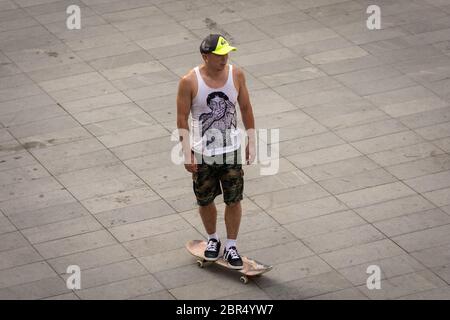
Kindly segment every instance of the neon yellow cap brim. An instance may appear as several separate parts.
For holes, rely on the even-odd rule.
[[[238,49],[234,47],[227,45],[229,46],[223,46],[219,49],[211,52],[214,54],[221,55],[225,55],[232,51],[236,51]]]

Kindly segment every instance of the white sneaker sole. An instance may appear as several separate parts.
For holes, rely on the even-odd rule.
[[[205,262],[206,261],[213,262],[219,260],[219,257],[214,258],[210,258],[204,257]]]
[[[232,266],[231,264],[227,263],[227,266],[232,269],[235,270],[239,270],[243,269],[243,265],[241,266]]]

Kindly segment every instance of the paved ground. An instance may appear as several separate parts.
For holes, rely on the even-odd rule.
[[[238,1],[197,0],[179,1],[149,0],[0,0],[0,298],[55,299],[182,299],[187,298],[340,299],[450,298],[450,0],[351,1],[339,0],[260,0]],[[275,266],[272,272],[244,287],[232,273],[199,269],[183,247],[186,240],[202,237],[203,231],[196,209],[191,178],[184,168],[170,163],[171,133],[175,126],[175,95],[179,77],[201,61],[197,49],[201,38],[211,32],[223,32],[240,50],[232,54],[232,62],[246,71],[258,128],[280,128],[280,172],[274,176],[261,176],[257,165],[246,168],[244,211],[239,246],[244,253]],[[82,269],[82,289],[73,291],[66,289],[66,268],[73,263]],[[66,9],[71,3],[81,6],[82,30],[66,30]],[[380,5],[382,30],[371,31],[366,28],[367,5]],[[367,266],[378,265],[382,272],[381,290],[367,290]],[[217,198],[218,208],[223,211],[223,201]],[[219,233],[224,236],[223,222]]]

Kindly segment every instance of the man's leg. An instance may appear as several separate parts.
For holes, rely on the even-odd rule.
[[[224,259],[228,261],[228,266],[234,269],[241,269],[243,266],[243,262],[237,250],[237,238],[241,221],[242,212],[241,201],[243,198],[243,190],[244,182],[243,177],[244,173],[242,169],[242,165],[238,163],[233,163],[231,164],[225,164],[223,168],[223,172],[220,178],[224,196],[224,201],[226,205],[225,212],[225,221],[227,233],[227,240],[225,244]]]
[[[236,240],[239,230],[241,220],[242,212],[241,201],[237,201],[237,202],[226,205],[225,212],[225,221],[227,233],[227,239],[234,240]]]
[[[210,235],[216,233],[217,214],[217,210],[214,201],[209,204],[205,206],[199,206],[199,212],[201,216],[206,232]]]
[[[203,222],[205,229],[208,234],[208,238],[206,247],[204,253],[205,260],[210,261],[216,261],[219,257],[220,253],[221,243],[218,236],[216,232],[217,211],[213,200],[212,202],[205,206],[199,206],[199,212]]]
[[[215,167],[212,165],[200,163],[197,168],[197,172],[193,174],[193,186],[199,208],[199,212],[206,231],[208,235],[207,244],[204,253],[205,260],[210,261],[216,261],[219,257],[221,243],[216,232],[217,214],[217,210],[214,203],[214,198],[218,195],[222,193],[220,186],[220,181],[217,177]]]
[[[228,262],[228,266],[234,269],[242,269],[243,265],[242,259],[238,253],[237,248],[237,238],[239,230],[241,219],[242,213],[241,204],[240,200],[226,205],[225,212],[225,220],[227,232],[227,240],[225,244],[224,259]]]

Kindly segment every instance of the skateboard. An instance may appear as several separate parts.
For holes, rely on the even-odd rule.
[[[206,261],[204,257],[204,253],[207,244],[206,241],[200,240],[191,240],[186,243],[186,248],[191,254],[197,258],[197,264],[201,269],[209,263],[215,263],[227,269],[235,271],[241,274],[240,279],[241,283],[248,284],[249,278],[261,275],[271,270],[273,266],[266,265],[264,264],[244,256],[241,256],[243,263],[243,268],[238,270],[228,267],[227,261],[221,257],[215,261]]]

